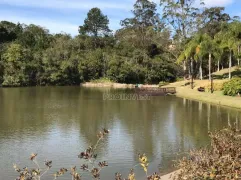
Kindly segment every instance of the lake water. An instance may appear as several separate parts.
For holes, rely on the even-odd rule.
[[[79,168],[85,162],[77,157],[79,153],[98,140],[96,134],[103,127],[109,128],[110,132],[109,136],[104,141],[99,144],[98,152],[98,161],[108,161],[109,167],[103,170],[101,176],[102,180],[114,179],[115,172],[119,172],[124,175],[128,174],[130,168],[134,167],[138,179],[142,179],[145,175],[141,168],[135,165],[138,163],[138,153],[146,153],[150,162],[149,169],[150,173],[157,171],[163,173],[167,173],[173,169],[172,164],[178,157],[183,156],[191,149],[207,145],[209,141],[208,132],[216,129],[220,129],[236,122],[237,126],[241,127],[241,113],[237,110],[179,98],[173,96],[159,97],[153,97],[149,100],[144,100],[140,101],[134,100],[125,101],[121,100],[103,100],[103,94],[108,93],[113,94],[130,92],[122,90],[94,89],[75,87],[34,87],[30,88],[12,88],[0,89],[0,180],[12,180],[16,178],[17,174],[12,168],[12,164],[15,163],[22,167],[34,167],[32,163],[29,159],[31,153],[38,153],[38,161],[41,166],[46,158],[53,161],[53,168],[45,175],[43,179],[52,180],[54,172],[63,167],[68,168],[75,165]],[[64,180],[71,179],[69,172],[65,176],[60,178]],[[85,172],[83,175],[84,179],[91,179]]]

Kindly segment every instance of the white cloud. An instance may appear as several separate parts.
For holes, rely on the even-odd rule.
[[[207,7],[220,6],[226,6],[231,4],[235,1],[233,0],[204,0],[205,4]]]
[[[16,23],[22,23],[27,25],[32,24],[38,25],[47,29],[51,32],[49,33],[58,33],[65,32],[72,35],[77,35],[78,33],[78,25],[65,22],[57,20],[52,20],[45,18],[39,18],[26,16],[25,14],[19,14],[9,11],[0,11],[0,20],[5,20],[10,21]]]
[[[129,10],[130,8],[127,4],[123,3],[118,3],[114,1],[110,2],[101,1],[103,2],[98,1],[84,0],[0,0],[0,4],[5,4],[14,6],[31,7],[43,8],[60,9],[89,9],[94,7],[98,7],[101,9],[116,9]]]
[[[1,10],[0,13],[0,21],[4,20],[9,21],[15,23],[19,23],[29,25],[29,24],[33,24],[38,25],[47,29],[51,32],[49,33],[55,33],[53,34],[64,32],[72,35],[73,36],[77,35],[78,33],[78,28],[80,24],[78,22],[76,23],[71,23],[67,20],[59,19],[49,19],[45,17],[38,17],[29,15],[28,12],[23,11],[19,12],[15,12],[7,10]],[[120,20],[118,19],[110,19],[110,28],[114,30],[120,28],[120,24],[119,26]]]

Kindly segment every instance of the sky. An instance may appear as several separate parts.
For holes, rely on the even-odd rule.
[[[120,26],[120,21],[128,17],[132,17],[131,11],[136,0],[0,0],[0,21],[5,20],[10,21],[15,23],[34,24],[39,25],[46,28],[50,30],[50,33],[59,33],[64,32],[72,35],[73,36],[78,34],[78,27],[83,24],[89,10],[94,7],[99,7],[105,15],[107,15],[110,21],[110,28],[113,30],[117,30]],[[236,15],[241,16],[241,0],[205,0],[206,5],[210,7],[213,6],[225,6],[228,13],[232,16]],[[159,0],[151,0],[155,2],[159,2]]]

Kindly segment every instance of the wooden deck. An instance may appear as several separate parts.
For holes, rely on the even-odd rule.
[[[169,94],[176,94],[176,88],[174,87],[169,87],[165,88],[135,88],[135,92],[142,95],[160,96],[166,95]]]

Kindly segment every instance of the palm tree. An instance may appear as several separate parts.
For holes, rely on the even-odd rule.
[[[209,58],[208,65],[209,63],[208,67],[209,65],[209,80],[211,80],[211,72],[212,66],[211,68],[212,60],[212,55],[213,57],[218,48],[216,43],[209,35],[205,34],[203,34],[203,40],[200,45],[201,50],[202,48],[202,53],[205,54],[205,53],[208,54]]]
[[[183,63],[183,68],[184,72],[186,71],[186,67],[187,67],[186,63],[187,59],[185,55],[184,51],[182,52],[181,53],[177,59],[177,63]],[[186,79],[185,74],[184,75],[184,81]]]
[[[235,47],[234,52],[237,58],[238,62],[238,66],[240,66],[240,55],[241,51],[240,53],[241,49],[241,22],[237,21],[234,22],[230,24],[230,28],[233,32],[236,43],[235,42],[236,46],[236,49]]]
[[[220,43],[220,47],[223,49],[227,49],[229,52],[229,79],[231,79],[231,74],[232,60],[233,54],[234,56],[236,52],[236,54],[239,59],[240,47],[240,42],[241,36],[240,38],[241,32],[241,23],[239,22],[233,22],[223,27],[222,31],[219,32],[215,37]],[[239,61],[238,59],[238,63],[239,65]]]
[[[193,74],[193,62],[194,60],[198,61],[199,59],[200,63],[199,61],[200,66],[199,67],[200,75],[200,79],[202,79],[202,62],[203,52],[200,45],[202,41],[202,35],[199,34],[195,36],[186,44],[185,49],[181,54],[178,59],[179,62],[183,62],[184,66],[184,70],[186,69],[185,66],[187,60],[189,59],[191,63],[190,64],[190,74]]]

